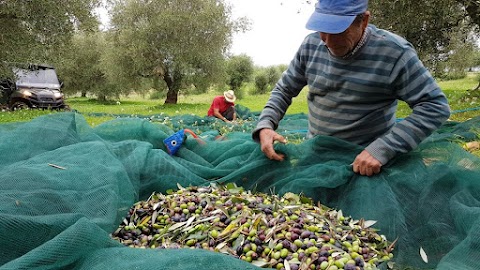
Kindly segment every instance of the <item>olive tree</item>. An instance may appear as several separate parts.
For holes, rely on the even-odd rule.
[[[134,88],[141,78],[160,77],[166,84],[168,88],[165,103],[176,104],[179,91],[184,87],[193,83],[193,78],[209,78],[213,82],[221,80],[224,57],[231,43],[232,33],[242,30],[245,25],[242,20],[232,21],[230,7],[220,0],[194,0],[190,1],[174,0],[143,1],[137,0],[122,0],[116,2],[112,12],[110,35],[110,41],[113,47],[107,58],[113,64],[111,69],[106,72],[111,81],[121,82],[124,88]]]
[[[254,82],[255,84],[255,88],[252,94],[265,94],[268,90],[269,85],[268,82],[268,76],[265,71],[266,70],[260,70],[255,76]]]
[[[478,27],[480,27],[480,1],[476,0],[455,0],[456,3],[462,6],[466,13],[466,17],[467,15],[472,24],[474,24]]]
[[[264,94],[273,89],[276,83],[277,83],[281,76],[283,69],[286,65],[282,65],[282,67],[278,66],[258,67],[255,68],[254,77],[255,88],[252,94]]]
[[[110,67],[105,67],[105,63],[102,63],[102,59],[110,47],[105,40],[105,33],[101,32],[88,32],[82,31],[74,35],[68,50],[63,54],[64,60],[58,64],[58,69],[59,75],[62,79],[65,85],[64,92],[68,94],[74,94],[80,92],[84,97],[88,93],[97,96],[99,100],[105,100],[109,97],[118,97],[121,92],[117,92],[118,88],[108,82],[106,78],[104,70]]]
[[[49,0],[24,1],[12,0],[2,0],[0,3],[0,60],[6,62],[51,62],[59,56],[60,48],[69,42],[71,36],[76,29],[91,29],[97,27],[98,23],[91,10],[99,5],[100,0],[87,0],[65,1]],[[6,74],[7,70],[0,66],[0,74]]]
[[[379,27],[392,31],[404,37],[411,42],[418,52],[419,56],[435,76],[442,76],[445,71],[452,70],[459,70],[463,68],[463,62],[458,60],[463,59],[469,55],[474,47],[474,40],[478,27],[478,14],[470,13],[466,10],[467,4],[472,9],[475,1],[440,0],[436,1],[416,0],[401,0],[392,1],[381,0],[377,1],[370,1],[369,8],[372,12],[372,18],[371,22]]]
[[[251,78],[254,72],[254,65],[253,61],[251,57],[245,54],[241,54],[239,55],[233,56],[228,59],[226,63],[227,83],[230,89],[236,92],[237,97],[241,97],[243,95],[240,91],[243,84],[251,80]]]
[[[270,87],[273,87],[277,82],[280,78],[282,73],[280,72],[278,67],[274,66],[270,66],[266,68],[266,72],[268,80],[268,83]]]

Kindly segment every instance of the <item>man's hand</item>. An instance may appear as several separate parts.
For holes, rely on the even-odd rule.
[[[218,108],[214,108],[213,115],[214,113],[214,116],[223,121],[227,123],[231,123],[231,121],[230,121],[221,114]]]
[[[352,162],[353,167],[353,171],[362,175],[371,176],[380,172],[382,164],[365,150],[363,150],[355,159],[353,163]]]
[[[273,147],[274,142],[276,141],[280,142],[284,144],[286,143],[286,139],[271,129],[262,129],[259,133],[259,137],[261,146],[261,150],[265,155],[268,158],[272,160],[283,161],[285,155],[276,153]]]

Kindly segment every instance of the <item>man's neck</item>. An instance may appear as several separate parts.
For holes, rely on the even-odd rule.
[[[340,58],[344,59],[348,59],[355,55],[363,46],[365,43],[368,37],[368,35],[370,31],[370,30],[367,26],[363,32],[362,36],[361,37],[354,48],[348,53]]]

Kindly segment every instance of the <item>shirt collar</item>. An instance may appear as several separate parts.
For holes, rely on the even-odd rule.
[[[360,40],[357,44],[354,49],[345,55],[339,58],[345,59],[349,59],[353,57],[364,45],[365,44],[370,33],[370,29],[367,27],[364,32]]]

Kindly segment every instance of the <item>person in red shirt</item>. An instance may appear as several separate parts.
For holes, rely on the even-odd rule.
[[[217,96],[214,98],[207,115],[210,116],[216,117],[228,123],[236,120],[235,102],[236,98],[234,91],[230,90],[225,91],[223,96]]]

